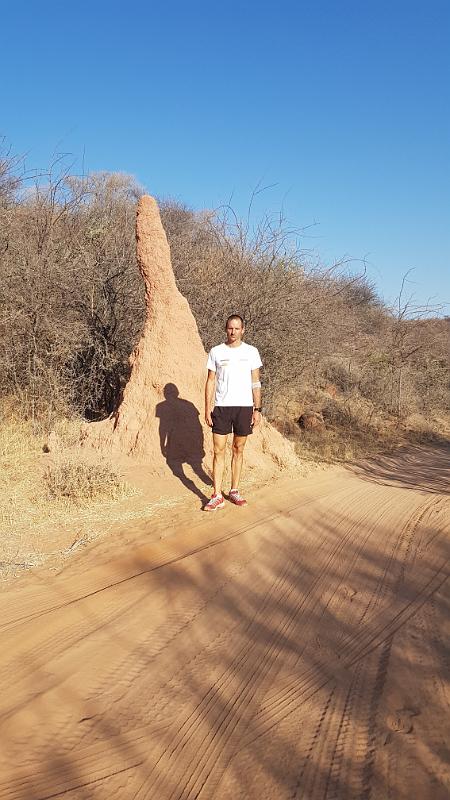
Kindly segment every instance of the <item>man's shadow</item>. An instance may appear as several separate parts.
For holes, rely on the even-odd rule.
[[[164,388],[165,401],[160,402],[156,407],[156,417],[160,419],[159,432],[161,451],[174,475],[181,480],[184,485],[204,502],[208,499],[195,484],[195,483],[184,474],[183,464],[188,464],[203,483],[212,486],[212,481],[203,469],[202,462],[204,456],[203,433],[199,418],[199,412],[193,403],[179,397],[179,391],[176,385],[169,383]]]

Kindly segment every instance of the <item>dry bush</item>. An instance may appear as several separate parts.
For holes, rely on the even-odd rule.
[[[3,290],[0,302],[0,392],[16,394],[30,418],[46,416],[52,420],[75,410],[91,419],[103,417],[112,411],[128,374],[128,357],[141,330],[144,313],[144,290],[136,267],[134,234],[135,202],[139,190],[129,177],[100,175],[75,180],[61,166],[58,172],[51,170],[44,183],[38,182],[18,202],[12,203],[5,209],[0,269]]]
[[[328,384],[334,385],[338,391],[345,393],[351,391],[360,384],[361,376],[359,365],[350,359],[333,357],[329,358],[323,358],[321,366],[321,375],[323,379],[322,384],[324,386]]]
[[[86,507],[95,499],[102,497],[118,500],[133,491],[120,478],[112,467],[100,460],[88,463],[75,452],[70,458],[61,453],[43,470],[43,448],[46,438],[43,431],[30,420],[23,420],[12,414],[10,419],[5,417],[5,405],[2,404],[0,419],[0,522],[4,536],[21,527],[27,527],[41,521],[48,523],[53,519],[61,519],[61,514],[70,502],[83,503]],[[65,450],[74,440],[80,426],[77,420],[61,420],[57,427],[59,439]],[[11,406],[6,405],[6,414]]]
[[[286,228],[282,220],[267,217],[253,229],[238,220],[228,208],[224,214],[195,215],[186,209],[170,204],[163,207],[163,221],[168,234],[177,283],[191,305],[206,350],[224,337],[224,320],[228,314],[236,312],[245,316],[248,339],[259,347],[264,363],[264,395],[266,409],[272,417],[276,399],[289,387],[296,386],[300,389],[307,382],[317,380],[323,358],[355,341],[356,318],[375,301],[373,293],[362,274],[351,276],[343,274],[349,265],[344,261],[324,270],[308,262],[307,253],[300,249],[296,233]],[[349,308],[351,302],[355,306],[355,317]]]
[[[46,437],[31,420],[18,419],[13,413],[10,420],[0,419],[0,578],[8,578],[19,574],[24,569],[41,565],[55,557],[58,561],[71,555],[75,549],[100,535],[114,525],[129,519],[129,508],[120,501],[137,494],[136,490],[121,481],[113,471],[92,465],[88,470],[75,466],[70,475],[62,470],[59,476],[56,464],[49,471],[54,491],[52,497],[44,480],[44,462],[50,458],[42,453]],[[79,422],[60,421],[58,427],[62,442],[70,442]],[[142,516],[152,513],[152,509],[145,508]]]
[[[337,435],[335,431],[326,431],[323,435],[318,434],[313,431],[305,431],[300,438],[296,437],[295,442],[295,449],[300,458],[304,461],[310,461],[314,463],[336,463],[349,460],[356,456],[357,450],[352,442],[348,441],[342,436]]]
[[[378,415],[390,415],[400,422],[415,413],[434,418],[448,407],[448,321],[422,319],[414,319],[414,307],[400,298],[396,309],[385,308],[365,275],[364,266],[341,261],[328,267],[319,264],[300,246],[302,232],[292,231],[280,217],[267,216],[253,226],[251,208],[246,220],[239,220],[228,206],[216,212],[197,213],[177,203],[162,201],[162,218],[169,240],[177,284],[190,303],[206,350],[223,338],[225,317],[237,311],[247,319],[247,339],[259,347],[264,363],[264,405],[270,420],[280,419],[288,432],[300,404],[321,411],[326,401],[322,391],[329,382],[352,403],[353,427],[371,426]],[[104,173],[74,178],[69,165],[60,160],[30,185],[18,174],[17,163],[6,151],[0,163],[0,397],[13,397],[22,415],[47,429],[75,413],[89,419],[103,419],[115,409],[129,373],[129,356],[141,332],[144,319],[144,288],[135,262],[135,204],[142,190],[130,176]],[[336,437],[348,430],[348,404],[331,423]]]
[[[108,498],[117,499],[123,496],[126,489],[125,485],[111,465],[104,463],[89,463],[76,456],[74,457],[62,457],[47,466],[43,478],[50,499],[64,499],[76,503],[85,503],[98,498]]]
[[[225,217],[211,213],[198,215],[170,203],[162,213],[168,233],[178,285],[190,302],[206,349],[222,339],[224,319],[230,312],[242,313],[247,322],[247,336],[260,350],[264,364],[264,404],[269,417],[287,434],[298,409],[309,393],[311,408],[320,412],[325,401],[320,392],[330,383],[352,400],[352,413],[346,406],[339,409],[339,418],[333,421],[337,437],[350,429],[362,431],[369,425],[367,440],[372,447],[372,435],[390,444],[396,426],[385,426],[386,436],[373,425],[378,416],[390,415],[400,422],[415,409],[427,415],[448,407],[448,325],[442,320],[422,320],[420,315],[432,313],[432,309],[415,307],[401,300],[394,310],[384,307],[364,273],[364,266],[358,275],[346,274],[346,260],[327,269],[312,264],[279,220],[274,224],[267,218],[253,231],[229,212]],[[364,435],[358,435],[357,450],[364,446]],[[290,405],[290,415],[279,410]]]
[[[356,387],[347,392],[342,392],[332,398],[328,392],[309,386],[303,391],[300,398],[290,397],[286,404],[277,404],[275,426],[294,443],[296,450],[304,461],[333,463],[350,460],[365,454],[390,449],[404,439],[405,431],[399,429],[398,421],[381,412],[373,402],[361,396]],[[320,413],[325,421],[325,428],[309,430],[302,429],[298,422],[300,415],[305,412]]]

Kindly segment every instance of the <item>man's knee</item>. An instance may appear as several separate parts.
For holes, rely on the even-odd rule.
[[[222,442],[218,441],[220,442],[214,442],[213,448],[214,450],[214,455],[219,458],[224,456],[225,452],[226,445],[226,441]]]
[[[246,441],[246,438],[245,438],[238,440],[234,440],[232,446],[233,454],[237,456],[243,454],[244,449]]]

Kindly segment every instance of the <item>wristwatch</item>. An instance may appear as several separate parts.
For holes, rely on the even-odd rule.
[[[257,409],[256,406],[253,410],[255,411],[253,412],[260,412],[261,414],[262,410],[262,407],[258,407]]]

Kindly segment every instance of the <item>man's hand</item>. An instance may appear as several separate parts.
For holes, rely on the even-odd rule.
[[[205,421],[208,427],[212,427],[213,425],[213,423],[211,415],[211,411],[207,410],[205,412]]]
[[[253,410],[252,421],[252,426],[254,427],[261,423],[261,412]]]

